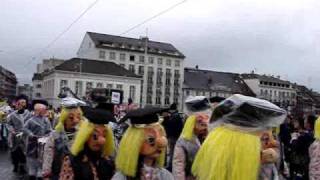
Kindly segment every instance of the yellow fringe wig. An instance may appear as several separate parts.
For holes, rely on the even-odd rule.
[[[117,154],[115,163],[116,165],[116,169],[125,175],[131,177],[136,177],[136,176],[138,165],[139,156],[142,144],[145,141],[144,128],[143,128],[139,128],[131,126],[126,131],[121,140]],[[165,156],[165,152],[162,152],[160,156],[157,160],[157,164],[159,168],[164,166]],[[158,125],[159,126],[160,126],[163,133],[165,134],[165,132],[162,126]],[[151,126],[147,126],[146,128],[150,127]]]
[[[77,156],[83,149],[90,136],[93,132],[95,127],[95,125],[87,120],[86,120],[81,123],[76,135],[73,143],[71,147],[71,154],[75,156]],[[106,126],[106,131],[107,129],[105,136],[106,142],[103,148],[102,156],[109,156],[113,154],[115,148],[114,145],[113,133],[111,128],[107,125]]]
[[[259,136],[258,136],[221,126],[217,128],[209,134],[207,138],[198,152],[192,167],[192,172],[195,177],[199,180],[255,180],[258,178],[258,174],[260,162],[260,153],[261,145]]]
[[[314,130],[314,136],[316,140],[320,140],[320,117],[315,121]]]
[[[77,108],[68,109],[66,108],[62,108],[61,112],[57,125],[55,126],[55,130],[58,132],[62,132],[64,129],[64,125],[65,121],[68,117],[70,112],[74,110],[79,110],[81,114],[82,117],[83,113],[80,108],[81,107],[77,107]]]
[[[181,135],[181,137],[189,141],[191,141],[193,137],[194,128],[196,123],[196,116],[194,115],[192,115],[188,117],[183,128]]]

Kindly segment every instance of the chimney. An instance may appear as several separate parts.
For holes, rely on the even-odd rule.
[[[198,71],[199,67],[197,64],[195,67]]]

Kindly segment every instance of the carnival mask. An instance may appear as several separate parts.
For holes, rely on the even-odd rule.
[[[74,131],[77,125],[78,125],[81,120],[81,112],[79,108],[75,109],[71,109],[66,120],[65,121],[65,129],[69,131]]]
[[[202,136],[206,136],[208,132],[209,118],[209,116],[207,114],[203,113],[198,113],[200,114],[196,114],[196,123],[194,127],[194,131],[195,135]]]
[[[105,126],[103,125],[95,125],[93,132],[89,138],[87,144],[90,149],[95,152],[100,151],[102,151],[104,145],[106,141],[106,136],[107,130]]]
[[[165,135],[165,133],[163,129],[160,125],[156,125],[156,126],[149,127],[144,129],[145,138],[140,151],[140,154],[146,157],[153,158],[158,158],[165,149],[167,145],[167,139]]]

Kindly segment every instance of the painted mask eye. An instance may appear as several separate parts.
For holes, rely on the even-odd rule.
[[[98,140],[98,136],[95,132],[93,135],[93,139],[96,140]]]
[[[153,137],[148,137],[146,140],[149,145],[154,146],[155,146],[155,138]]]

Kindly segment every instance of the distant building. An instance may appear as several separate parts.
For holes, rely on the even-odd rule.
[[[49,58],[51,59],[45,59],[41,62],[43,63],[37,64],[37,73],[41,73],[45,71],[48,71],[61,64],[65,61],[65,60],[53,58]]]
[[[34,98],[40,97],[46,100],[55,107],[59,106],[60,101],[58,97],[62,87],[68,87],[80,98],[86,97],[88,92],[93,88],[110,88],[124,90],[124,102],[130,97],[134,103],[139,104],[141,93],[141,84],[142,78],[139,76],[112,62],[107,62],[88,59],[73,58],[68,60],[48,71],[39,74],[34,74],[33,79],[33,85],[38,84],[40,88],[35,87],[35,93],[40,93]]]
[[[23,84],[25,85],[18,86],[17,93],[17,95],[22,94],[26,95],[26,97],[27,95],[29,99],[32,99],[33,93],[33,88],[32,86],[28,84]]]
[[[296,101],[296,91],[292,84],[288,81],[281,80],[280,77],[278,77],[263,75],[256,74],[252,72],[253,73],[247,74],[241,74],[241,78],[243,78],[243,79],[250,88],[257,96],[259,98],[267,100],[287,110],[289,110],[296,106],[297,102]]]
[[[0,97],[11,99],[13,99],[16,95],[17,83],[17,79],[14,73],[6,69],[0,65]]]
[[[307,115],[314,114],[319,114],[320,104],[319,94],[313,91],[302,85],[300,85],[294,84],[293,86],[296,90],[297,94],[296,101],[297,101],[296,105],[293,109],[293,115],[297,116],[298,117],[303,117]]]
[[[211,71],[207,70],[203,70],[196,68],[185,68],[184,71],[183,99],[184,101],[189,95],[196,96],[200,96],[198,95],[209,97],[218,96],[227,98],[234,94],[241,94],[249,96],[255,96],[255,95],[241,78],[239,74],[226,72]]]
[[[142,76],[143,80],[141,91],[141,101],[138,103],[143,106],[147,105],[168,106],[173,102],[177,103],[179,108],[181,108],[182,95],[183,74],[184,62],[185,56],[177,49],[173,45],[168,43],[152,41],[145,37],[139,39],[89,32],[87,32],[79,48],[77,55],[80,58],[92,59],[104,62],[113,62],[127,69],[132,72]]]

